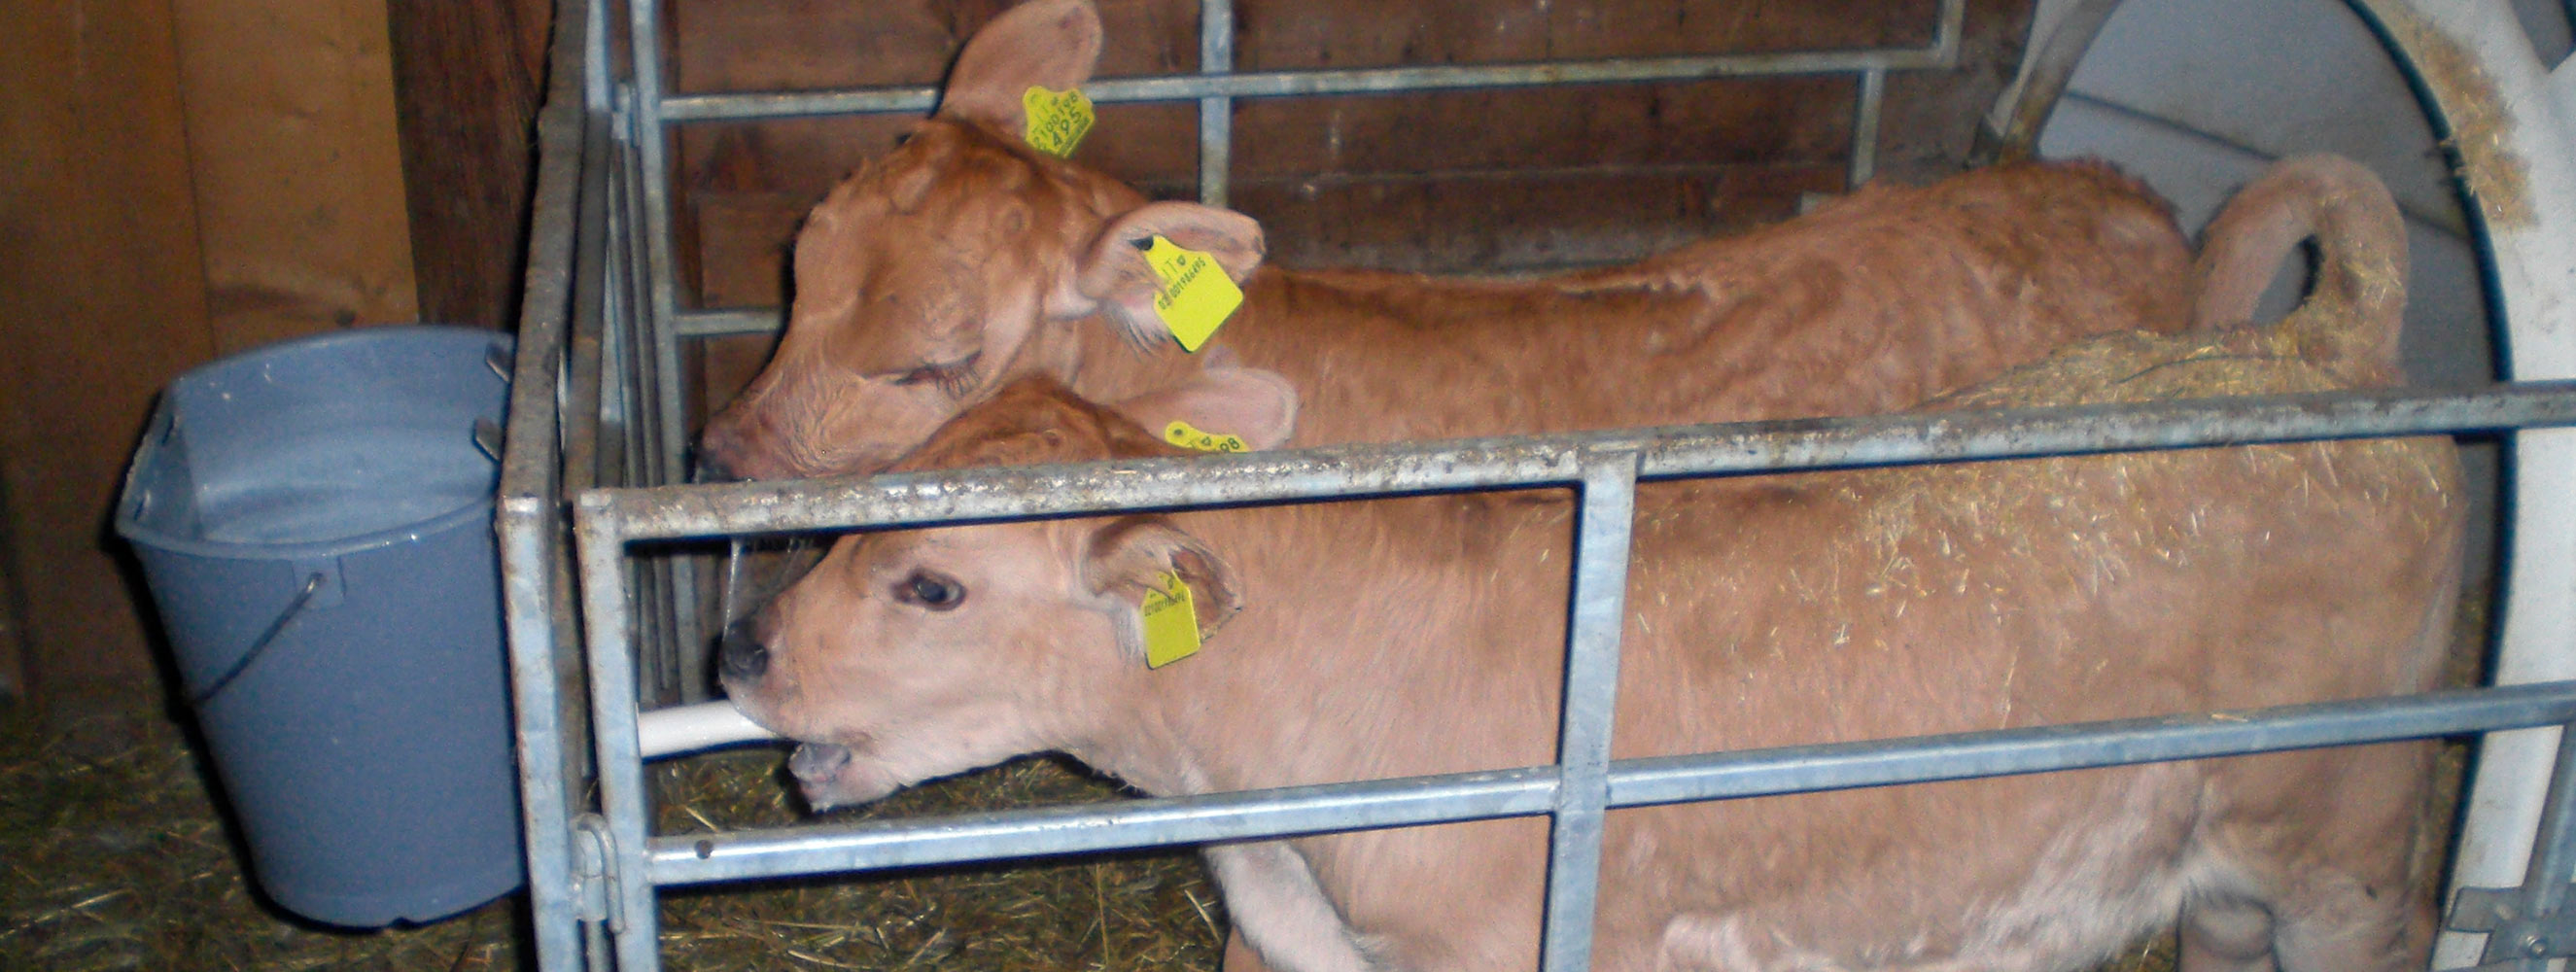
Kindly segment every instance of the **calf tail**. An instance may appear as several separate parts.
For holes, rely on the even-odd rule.
[[[2249,322],[2260,296],[2283,261],[2302,239],[2317,240],[2317,266],[2307,299],[2268,336],[2282,353],[2297,355],[2355,385],[2383,385],[2398,379],[2397,352],[2405,299],[2407,245],[2403,221],[2386,186],[2369,170],[2340,156],[2312,155],[2281,160],[2237,193],[2207,228],[2196,268],[2202,287],[2194,309],[2194,327],[2213,330]]]

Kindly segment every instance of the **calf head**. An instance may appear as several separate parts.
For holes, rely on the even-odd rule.
[[[1140,250],[1156,235],[1209,254],[1239,282],[1259,264],[1263,246],[1259,225],[1237,213],[1186,203],[1146,204],[1135,190],[1096,171],[1039,153],[1024,143],[1023,94],[1034,86],[1067,91],[1087,80],[1101,46],[1101,23],[1087,0],[1038,0],[1002,14],[969,42],[954,68],[940,108],[891,153],[861,166],[811,212],[794,245],[794,294],[785,333],[769,366],[705,428],[700,450],[709,465],[750,479],[876,472],[923,441],[935,427],[1018,376],[1043,373],[1071,383],[1089,356],[1172,344],[1151,308],[1156,282]]]
[[[1145,668],[1140,600],[1165,571],[1178,574],[1195,592],[1203,634],[1209,634],[1243,603],[1237,577],[1214,551],[1161,516],[1121,516],[859,534],[841,538],[817,567],[755,617],[728,633],[719,668],[733,703],[754,722],[806,744],[790,762],[811,804],[819,808],[872,800],[915,782],[1053,748],[1080,753],[1110,729]],[[1181,386],[1106,409],[1082,400],[1048,377],[1023,378],[946,424],[897,467],[904,470],[1089,461],[1176,453],[1140,426],[1182,419],[1202,428],[1231,430],[1263,448],[1287,439],[1296,401],[1285,381],[1263,372],[1214,366]]]

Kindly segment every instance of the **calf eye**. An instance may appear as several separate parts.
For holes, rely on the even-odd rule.
[[[964,587],[952,578],[925,570],[917,570],[895,586],[895,596],[900,601],[938,611],[953,610],[961,604],[966,595]]]
[[[974,370],[980,358],[980,351],[952,362],[926,365],[894,373],[892,383],[899,386],[933,384],[952,397],[962,396],[972,389],[976,375]]]

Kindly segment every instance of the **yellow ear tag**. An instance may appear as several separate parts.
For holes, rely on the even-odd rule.
[[[1181,420],[1174,420],[1165,428],[1164,437],[1171,445],[1202,451],[1228,453],[1248,451],[1248,445],[1236,435],[1220,435],[1202,431]]]
[[[1158,316],[1186,351],[1196,352],[1242,302],[1242,293],[1218,262],[1206,253],[1183,248],[1156,234],[1144,254],[1159,283],[1154,305]]]
[[[1196,653],[1201,648],[1201,636],[1191,589],[1174,571],[1160,574],[1161,590],[1147,590],[1141,603],[1147,659],[1150,668],[1158,668]]]
[[[1024,92],[1023,103],[1026,120],[1024,138],[1029,145],[1040,151],[1060,158],[1069,157],[1094,122],[1092,103],[1079,89],[1059,93],[1040,86],[1032,86]]]

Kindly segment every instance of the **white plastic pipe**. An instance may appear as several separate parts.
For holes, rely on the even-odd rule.
[[[2576,74],[2561,64],[2552,80],[2507,2],[2455,0],[2361,0],[2405,52],[2454,132],[2470,197],[2485,221],[2505,320],[2510,377],[2519,381],[2576,378],[2576,160],[2567,149],[2576,143]],[[2508,535],[2507,600],[2495,681],[2502,684],[2576,678],[2576,503],[2576,430],[2522,432],[2513,440],[2516,504]],[[2453,880],[2455,887],[2512,887],[2524,881],[2558,740],[2558,729],[2535,729],[2489,735],[2481,750]],[[2445,932],[2436,948],[2435,969],[2476,965],[2486,944],[2484,934]]]
[[[641,756],[648,760],[745,743],[774,740],[778,737],[742,716],[729,702],[720,700],[648,711],[640,714],[637,725]]]

